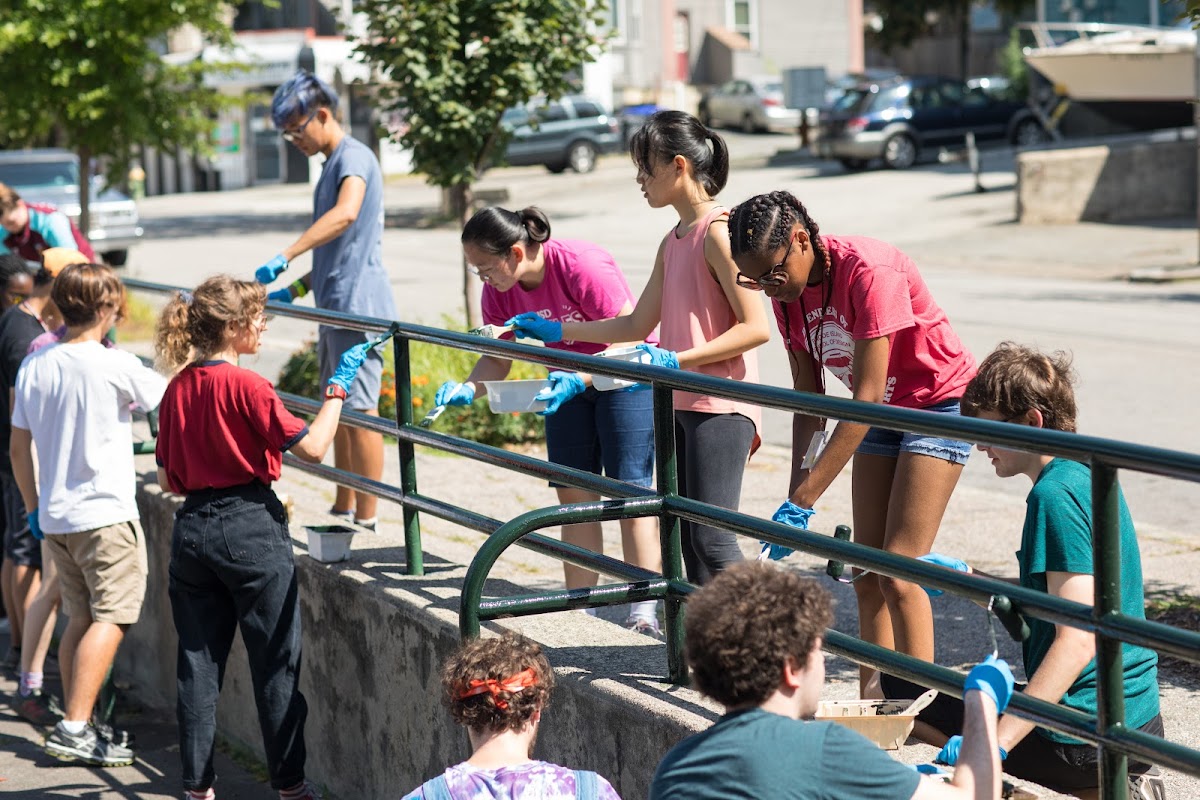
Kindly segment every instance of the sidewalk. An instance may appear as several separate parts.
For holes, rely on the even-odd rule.
[[[0,793],[21,797],[87,798],[97,800],[129,799],[156,800],[183,796],[177,729],[174,718],[151,713],[133,706],[127,691],[120,691],[117,708],[117,727],[130,730],[136,737],[136,761],[132,766],[112,769],[97,769],[65,763],[42,752],[42,743],[49,729],[39,729],[19,717],[13,708],[17,694],[17,682],[11,675],[5,674],[0,677],[0,690],[5,700],[0,706]],[[265,781],[265,769],[251,758],[240,758],[236,763],[224,747],[215,756],[221,800],[277,800],[278,795]],[[61,699],[61,684],[57,676],[47,676],[47,688]],[[8,651],[9,635],[0,635],[0,652]]]

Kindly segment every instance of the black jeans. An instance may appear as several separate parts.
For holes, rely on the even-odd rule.
[[[678,488],[681,496],[736,511],[739,505],[743,475],[755,434],[755,426],[749,418],[737,413],[717,414],[689,411],[675,411],[675,424]],[[730,565],[743,560],[736,535],[727,530],[683,520],[681,524],[682,554],[688,579],[697,584],[705,584]]]
[[[235,630],[240,628],[247,653],[271,784],[276,789],[290,788],[303,780],[306,752],[303,732],[308,707],[298,685],[301,661],[301,625],[292,548],[283,506],[267,486],[257,483],[190,494],[175,518],[168,590],[179,641],[177,661],[178,715],[184,787],[191,790],[206,790],[214,781],[213,755],[217,702]]]
[[[1098,749],[1089,743],[1073,744],[1054,741],[1042,736],[1036,728],[1015,746],[1001,766],[1005,773],[1036,783],[1059,792],[1067,792],[1099,786]],[[918,714],[918,718],[948,736],[961,735],[963,727],[964,707],[962,700],[940,692],[933,702]],[[882,673],[881,684],[885,697],[892,699],[914,699],[925,691],[925,687]],[[1165,734],[1161,715],[1157,715],[1137,730],[1161,738]],[[1151,769],[1152,765],[1130,757],[1127,769],[1130,775],[1139,775]],[[1024,685],[1018,683],[1017,690],[1024,691]]]

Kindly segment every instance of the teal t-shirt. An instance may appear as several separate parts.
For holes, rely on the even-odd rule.
[[[728,713],[708,729],[684,740],[669,752],[658,767],[650,791],[650,800],[847,800],[906,800],[914,795],[921,777],[911,768],[897,762],[860,734],[833,722],[800,721],[758,709]]]
[[[1091,471],[1087,465],[1064,459],[1054,459],[1043,468],[1027,498],[1027,510],[1018,558],[1021,586],[1047,592],[1046,572],[1094,574],[1092,541]],[[1135,729],[1147,723],[1159,713],[1157,677],[1157,655],[1153,650],[1125,643],[1123,647],[1125,706],[1127,726]],[[1131,617],[1144,618],[1143,582],[1140,555],[1133,522],[1122,492],[1119,496],[1122,612]],[[1037,670],[1054,640],[1056,632],[1053,622],[1029,618],[1031,635],[1022,647],[1026,674],[1031,675]],[[1096,714],[1096,661],[1092,659],[1061,700],[1065,706],[1090,714]],[[1079,744],[1078,740],[1039,727],[1036,732],[1053,741]]]

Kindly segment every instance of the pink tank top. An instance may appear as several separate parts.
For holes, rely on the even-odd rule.
[[[684,236],[678,237],[674,228],[668,236],[664,254],[664,279],[660,329],[661,347],[675,351],[691,349],[715,338],[739,322],[719,283],[709,270],[704,253],[705,238],[712,221],[728,217],[728,209],[717,206],[700,218]],[[674,391],[674,409],[716,414],[737,413],[744,415],[754,423],[756,431],[761,432],[761,409],[757,406],[733,400],[680,391]],[[696,372],[722,378],[759,383],[759,374],[756,352],[750,351],[733,358],[690,368]]]

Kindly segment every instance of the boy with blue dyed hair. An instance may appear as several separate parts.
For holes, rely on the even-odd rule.
[[[338,118],[339,96],[327,83],[303,69],[276,90],[272,103],[272,119],[284,138],[309,158],[319,153],[326,158],[315,190],[312,225],[297,239],[256,271],[256,279],[265,285],[274,282],[300,254],[312,251],[312,271],[268,295],[269,300],[287,303],[312,291],[316,307],[365,316],[394,319],[398,316],[389,280],[382,264],[381,245],[384,218],[381,169],[372,150],[346,133]],[[382,478],[383,442],[380,434],[344,426],[340,427],[334,441],[335,466],[377,481]],[[382,373],[382,355],[371,349],[345,400],[345,408],[377,415]],[[322,325],[317,336],[321,384],[325,385],[338,365],[342,352],[366,340],[366,334]],[[374,531],[376,518],[376,499],[371,495],[339,486],[331,513],[353,519],[359,525]]]

